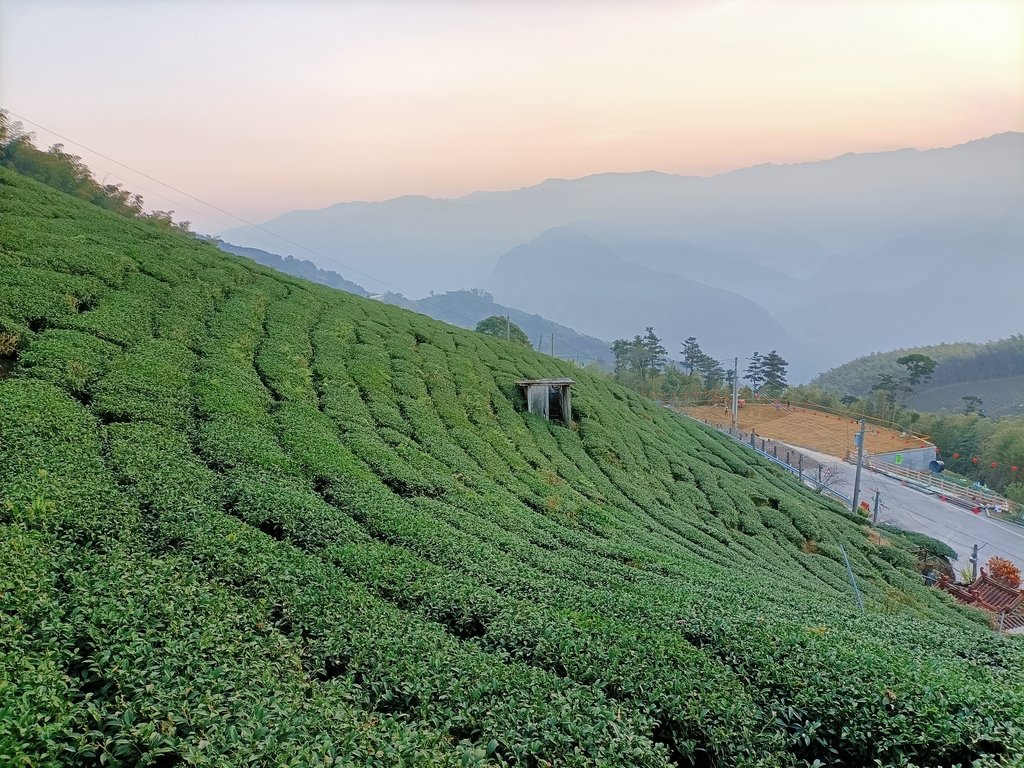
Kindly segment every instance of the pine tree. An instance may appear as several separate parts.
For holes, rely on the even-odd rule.
[[[750,382],[753,392],[758,392],[765,381],[762,358],[760,353],[755,352],[750,359],[750,363],[745,371],[744,380]]]
[[[788,362],[779,355],[776,350],[772,350],[769,354],[761,358],[761,371],[764,381],[764,386],[775,392],[780,392],[786,389],[788,385],[786,378],[787,376]]]
[[[725,371],[718,361],[708,355],[703,354],[696,366],[702,378],[705,390],[712,390],[718,388],[725,378]]]
[[[704,355],[696,338],[692,336],[684,340],[682,349],[681,350],[683,366],[691,376]]]

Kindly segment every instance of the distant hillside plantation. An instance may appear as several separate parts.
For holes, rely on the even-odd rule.
[[[1024,759],[1024,645],[994,632],[982,614],[921,583],[912,541],[895,532],[875,537],[861,517],[817,495],[742,445],[585,370],[518,345],[271,270],[190,237],[114,215],[0,169],[0,761],[6,766],[214,766],[603,767],[1012,766]],[[551,422],[525,411],[517,379],[572,376],[572,420]],[[847,566],[863,594],[863,610],[854,601]]]
[[[948,360],[957,359],[970,360],[984,345],[976,343],[948,343],[943,344],[897,349],[885,352],[878,352],[863,356],[828,370],[811,380],[810,385],[861,397],[867,394],[882,374],[896,375],[905,372],[895,361],[908,354],[917,353],[927,355],[937,362],[940,366]]]
[[[928,355],[938,362],[934,375],[908,400],[908,405],[919,410],[941,410],[958,411],[963,409],[963,396],[977,396],[983,399],[985,413],[992,416],[1005,415],[1022,415],[1021,383],[1024,379],[1024,335],[1019,334],[1008,338],[983,344],[947,344],[898,350],[862,357],[819,375],[810,384],[823,388],[858,396],[866,395],[882,374],[896,375],[903,372],[896,359],[915,352]]]
[[[906,401],[909,407],[923,411],[938,411],[961,412],[965,406],[964,397],[980,397],[982,401],[981,409],[985,415],[992,417],[1017,416],[1024,416],[1024,376],[979,380],[924,388]]]

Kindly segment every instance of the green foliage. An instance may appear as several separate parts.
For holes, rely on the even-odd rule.
[[[952,562],[958,559],[957,552],[944,543],[926,535],[916,532],[906,531],[884,524],[877,526],[889,534],[899,543],[909,548],[920,548],[932,556],[944,558]]]
[[[655,333],[653,327],[647,327],[645,336],[636,335],[632,340],[618,339],[613,342],[611,348],[615,359],[614,370],[616,376],[621,382],[634,387],[642,394],[654,395],[658,375],[665,367],[667,360],[667,351]]]
[[[529,338],[519,326],[511,322],[505,317],[495,315],[486,318],[478,322],[475,328],[477,332],[525,345],[530,346],[531,342]]]
[[[681,351],[683,366],[691,376],[700,362],[706,355],[701,348],[696,337],[691,336],[684,340]]]
[[[811,386],[858,397],[866,396],[882,375],[921,380],[909,382],[917,391],[908,401],[916,408],[924,410],[960,410],[963,404],[961,398],[966,395],[982,396],[992,415],[1014,415],[1024,388],[1024,334],[1017,334],[1008,338],[983,344],[956,343],[879,353],[862,357],[822,373],[811,382]]]
[[[914,353],[897,358],[896,363],[906,369],[906,375],[907,382],[911,387],[915,387],[920,384],[930,379],[936,368],[936,361],[929,356],[919,353]]]
[[[143,211],[143,197],[132,193],[119,184],[103,184],[97,181],[80,157],[66,152],[62,144],[55,144],[45,151],[35,148],[32,134],[24,132],[20,123],[10,121],[7,111],[0,109],[0,165],[41,182],[79,199],[124,216],[145,219],[161,227],[185,232],[189,232],[189,222],[173,222],[173,211],[154,211],[148,214]]]
[[[0,326],[20,336],[0,399],[0,765],[106,765],[611,766],[1012,765],[1024,752],[1024,650],[920,582],[905,551],[871,544],[863,523],[733,442],[600,376],[517,345],[262,269],[201,242],[105,212],[0,169]],[[572,375],[577,423],[569,429],[521,412],[515,379]],[[848,552],[868,609],[862,615],[852,599],[839,544]]]
[[[1024,476],[1024,418],[991,420],[976,413],[968,414],[922,414],[918,422],[918,429],[929,436],[939,449],[950,470],[982,483],[1000,492]]]
[[[770,395],[779,395],[788,387],[787,378],[788,363],[775,349],[765,355],[755,352],[750,359],[749,363],[743,378],[750,382],[753,392],[764,392]]]

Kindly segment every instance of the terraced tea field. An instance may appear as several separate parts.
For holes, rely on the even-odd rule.
[[[519,345],[450,327],[415,314],[271,272],[200,242],[102,212],[0,169],[0,355],[0,764],[41,766],[310,765],[395,766],[608,766],[1013,765],[1024,752],[1024,649],[939,592],[922,586],[907,550],[870,543],[864,523],[725,438],[597,377]],[[573,376],[574,425],[553,424],[524,412],[515,379]],[[840,548],[847,551],[867,606],[861,615],[852,596]]]

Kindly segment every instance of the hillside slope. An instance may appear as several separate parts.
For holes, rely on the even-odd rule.
[[[465,328],[474,328],[479,321],[492,316],[506,316],[524,331],[534,345],[541,344],[538,348],[544,351],[551,351],[551,336],[555,337],[554,356],[569,360],[573,360],[582,365],[592,362],[607,370],[614,368],[610,342],[580,333],[571,328],[552,321],[538,314],[532,314],[513,307],[497,303],[491,295],[479,289],[453,291],[429,296],[416,300],[408,299],[400,294],[388,293],[381,298],[384,302],[415,311],[441,321]]]
[[[863,525],[734,443],[606,381],[525,348],[267,270],[196,241],[121,219],[0,170],[0,320],[5,346],[0,388],[0,763],[16,765],[671,765],[1012,765],[1024,752],[1024,650],[920,582],[905,551],[870,544]],[[570,428],[522,413],[514,381],[521,376],[573,375],[577,423]],[[847,551],[867,604],[862,616],[852,600],[839,546]]]
[[[985,413],[991,416],[1020,416],[1024,407],[1024,335],[1017,334],[1007,338],[985,343],[952,343],[896,350],[861,357],[822,373],[812,381],[811,385],[859,396],[866,395],[882,374],[901,375],[905,372],[895,361],[904,355],[918,353],[930,356],[938,363],[930,380],[918,386],[907,402],[910,407],[926,411],[958,411],[963,409],[963,396],[981,396]]]
[[[216,239],[214,239],[215,244],[223,251],[248,258],[264,266],[314,282],[362,296],[369,296],[368,292],[356,283],[344,278],[336,272],[319,267],[308,260],[298,259],[289,254],[284,256],[256,248],[239,246]]]

